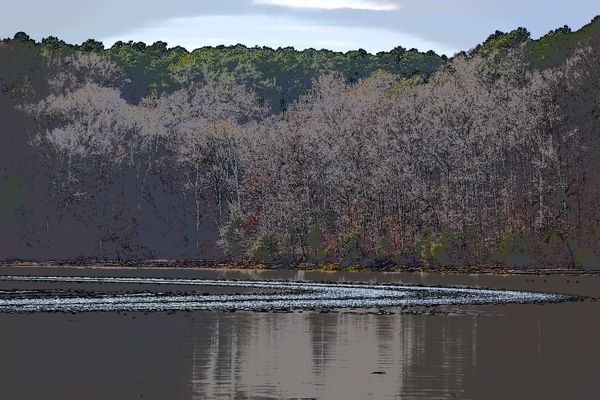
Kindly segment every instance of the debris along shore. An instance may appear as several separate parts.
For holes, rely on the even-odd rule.
[[[116,260],[79,259],[75,260],[52,260],[42,261],[8,260],[0,261],[0,267],[61,267],[120,268],[172,268],[195,269],[268,270],[339,271],[394,272],[409,272],[455,274],[486,274],[509,275],[572,275],[576,276],[591,275],[600,275],[600,270],[587,270],[575,268],[555,268],[533,267],[521,268],[489,265],[464,267],[416,266],[398,265],[390,263],[321,263],[299,262],[276,262],[270,263],[249,261],[231,262],[212,260]]]

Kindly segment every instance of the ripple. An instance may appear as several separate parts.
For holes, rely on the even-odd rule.
[[[269,289],[271,293],[233,294],[168,293],[141,291],[133,293],[103,293],[78,291],[76,295],[71,292],[56,290],[49,292],[45,290],[0,290],[0,313],[46,312],[124,311],[245,310],[283,310],[306,309],[358,308],[409,306],[520,303],[541,303],[573,300],[577,297],[562,294],[521,291],[448,287],[437,287],[387,284],[333,283],[246,280],[219,280],[133,277],[70,277],[48,276],[0,276],[0,282],[35,282],[91,284],[188,285],[193,288],[211,287],[223,287]]]

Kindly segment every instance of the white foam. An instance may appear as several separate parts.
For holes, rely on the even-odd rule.
[[[361,308],[424,305],[523,303],[534,302],[551,302],[568,300],[572,297],[560,294],[505,290],[447,287],[429,287],[425,286],[302,282],[251,280],[222,280],[122,277],[70,277],[48,276],[0,276],[0,281],[28,282],[136,284],[232,287],[277,290],[273,293],[251,294],[170,294],[141,291],[137,293],[101,294],[90,292],[90,296],[55,293],[31,297],[32,291],[27,291],[28,297],[18,297],[23,291],[15,291],[8,297],[9,291],[0,292],[0,312],[36,312],[59,311],[71,312],[88,311],[165,311],[188,310],[242,310],[332,308]]]

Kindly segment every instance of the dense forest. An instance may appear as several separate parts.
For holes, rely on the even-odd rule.
[[[22,32],[0,43],[0,256],[5,259],[208,259],[382,265],[472,266],[477,265],[600,267],[600,17],[575,33],[565,26],[533,41],[525,28],[492,34],[483,44],[449,58],[400,47],[372,55],[363,50],[341,53],[324,50],[233,46],[206,47],[191,52],[159,42],[152,44],[119,42],[109,48],[94,40],[71,46],[52,36],[37,43]]]

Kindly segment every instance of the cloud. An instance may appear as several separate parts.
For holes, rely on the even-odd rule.
[[[399,5],[394,3],[369,0],[254,0],[254,4],[271,5],[294,8],[319,9],[330,10],[347,9],[376,11],[393,11],[399,9]]]
[[[117,36],[101,38],[105,44],[110,45],[119,40],[126,41],[131,40],[149,43],[159,40],[165,41],[171,46],[179,45],[191,51],[204,46],[233,45],[240,43],[249,46],[268,46],[274,48],[292,46],[300,50],[310,48],[325,48],[337,51],[347,51],[362,48],[372,53],[390,50],[399,45],[408,48],[416,48],[422,51],[433,50],[441,54],[453,55],[458,49],[411,34],[376,28],[341,26],[315,23],[309,20],[280,16],[263,15],[229,16],[201,16],[170,19],[157,24],[152,24],[142,28],[133,29]]]
[[[61,0],[46,1],[34,0],[4,1],[0,18],[0,38],[11,37],[18,31],[25,31],[37,40],[50,35],[57,36],[70,43],[80,43],[89,38],[103,39],[118,37],[122,40],[134,39],[148,41],[141,38],[147,35],[155,40],[163,39],[152,35],[164,24],[163,32],[174,34],[165,41],[175,45],[184,44],[188,47],[215,43],[220,38],[228,41],[223,44],[239,42],[273,46],[286,40],[284,46],[306,47],[333,46],[337,49],[356,48],[362,47],[368,50],[389,49],[390,43],[394,42],[405,47],[415,47],[421,50],[433,49],[447,54],[457,48],[467,50],[484,40],[497,29],[507,31],[523,26],[528,28],[534,37],[538,37],[557,27],[567,24],[576,29],[589,22],[593,16],[600,14],[599,0],[572,0],[559,7],[547,7],[548,0],[377,0],[225,0],[213,1],[191,0],[105,0],[101,1]],[[268,32],[256,26],[214,26],[214,32],[191,26],[192,33],[180,31],[181,37],[175,37],[174,19],[205,16],[206,21],[234,21],[239,24],[262,18],[262,23],[274,26],[278,18],[286,18],[295,34],[272,29]],[[366,38],[358,37],[358,33],[366,33],[373,43],[366,43]],[[345,38],[341,34],[352,35]]]

